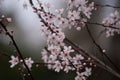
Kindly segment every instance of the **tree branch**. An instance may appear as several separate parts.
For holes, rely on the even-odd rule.
[[[94,63],[98,66],[106,70],[120,79],[120,74],[119,74],[111,68],[103,63],[103,62],[98,59],[92,55],[88,54],[86,51],[81,48],[77,46],[71,41],[67,38],[65,38],[64,41],[65,43],[71,45],[77,53],[81,54],[85,57],[89,57],[88,58],[90,57],[93,61],[94,59]],[[42,21],[45,25],[49,27],[48,23],[47,25],[46,23],[42,17],[41,18],[40,13],[38,16]],[[36,10],[35,6],[33,5],[35,4],[31,4],[32,0],[29,0],[30,3],[33,9]],[[34,6],[34,7],[33,8],[33,6]],[[52,29],[52,31],[53,31],[53,30]]]
[[[83,55],[83,56],[90,57],[93,61],[94,59],[94,63],[99,67],[109,72],[114,75],[120,79],[120,74],[118,73],[114,70],[108,66],[100,60],[98,59],[94,56],[88,53],[84,50],[73,43],[73,42],[66,38],[65,41],[65,42],[71,44],[69,45],[73,45],[72,46],[76,52]]]
[[[31,80],[35,80],[34,79],[30,70],[26,64],[21,52],[20,51],[14,39],[14,38],[9,32],[6,27],[2,22],[1,20],[0,23],[0,24],[5,31],[6,33],[12,41],[14,46],[15,46],[16,49],[18,53],[19,58],[22,59],[24,65],[30,75]]]
[[[116,6],[107,4],[101,5],[103,4],[95,4],[95,6],[100,7],[107,7],[116,8],[120,8],[120,6]]]
[[[114,62],[113,62],[111,58],[110,60],[110,57],[105,53],[107,52],[104,52],[101,46],[96,42],[89,29],[87,24],[86,23],[86,28],[89,35],[92,41],[99,50],[108,60],[116,69],[118,71],[120,71],[120,68],[119,70],[118,66],[116,66]]]

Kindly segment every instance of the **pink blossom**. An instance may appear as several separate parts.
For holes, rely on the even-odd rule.
[[[19,63],[19,61],[18,57],[14,57],[12,54],[11,58],[12,59],[8,61],[12,64],[11,65],[10,67],[12,68]]]

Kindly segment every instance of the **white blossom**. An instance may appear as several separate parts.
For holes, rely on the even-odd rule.
[[[42,52],[41,51],[42,57],[42,59],[46,64],[48,60],[48,54],[47,56],[48,53],[44,48]]]
[[[69,66],[65,66],[64,70],[66,73],[70,72],[68,71],[73,69]]]
[[[83,73],[81,73],[77,72],[77,77],[76,75],[75,80],[86,80],[85,75],[84,77]]]
[[[19,61],[18,57],[16,57],[12,55],[11,58],[12,59],[8,61],[12,64],[11,65],[10,67],[12,68],[19,63]]]
[[[34,61],[30,59],[32,58],[27,58],[26,57],[25,62],[29,69],[31,69],[32,65],[34,62]]]
[[[56,9],[55,12],[59,15],[61,15],[63,13],[64,9],[62,8],[60,9]]]
[[[71,46],[66,47],[68,46],[64,46],[64,50],[62,50],[66,53],[74,52],[74,51]]]
[[[91,70],[93,69],[86,67],[85,70],[85,72],[83,72],[85,76],[90,76],[91,74]]]
[[[75,11],[69,11],[68,14],[68,18],[71,20],[79,19],[80,17],[80,13],[74,10]]]
[[[63,68],[60,62],[59,61],[55,61],[55,65],[52,67],[54,68],[56,72],[59,72],[62,68],[63,70]]]

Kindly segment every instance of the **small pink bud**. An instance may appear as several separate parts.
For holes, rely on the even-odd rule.
[[[36,67],[39,67],[38,63],[37,65],[36,63]]]
[[[105,53],[106,51],[107,50],[103,49],[102,52]]]
[[[84,67],[86,64],[87,63],[83,63]]]
[[[79,27],[75,28],[79,31],[81,30],[81,27]]]
[[[23,62],[23,60],[20,60],[20,62]]]
[[[94,65],[92,64],[94,63],[90,63],[90,66]]]

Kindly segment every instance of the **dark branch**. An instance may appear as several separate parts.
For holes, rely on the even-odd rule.
[[[15,46],[16,49],[18,53],[19,58],[22,59],[24,65],[30,75],[31,80],[35,80],[34,79],[30,70],[26,64],[21,52],[20,51],[14,39],[14,38],[9,32],[6,27],[2,22],[1,20],[0,23],[1,27],[5,30],[6,33],[12,41],[14,46]]]
[[[116,8],[120,8],[120,6],[116,6],[107,4],[103,5],[104,4],[95,4],[95,6],[100,7],[105,7]]]
[[[115,64],[112,60],[113,59],[109,59],[111,58],[105,53],[107,52],[104,52],[101,46],[97,43],[92,35],[90,30],[89,29],[87,24],[86,23],[86,28],[89,35],[92,41],[99,50],[108,60],[116,69],[118,71],[120,71],[120,70]]]
[[[71,41],[69,39],[65,38],[64,42],[70,44],[74,49],[74,50],[80,54],[81,54],[85,57],[89,57],[88,58],[90,57],[93,61],[94,59],[95,64],[100,67],[106,70],[117,77],[120,78],[120,74],[119,74],[111,68],[103,63],[103,62],[98,59],[92,55],[88,54],[86,51],[81,48],[77,46]],[[42,21],[40,22],[42,22],[47,26],[49,27],[48,23],[47,25],[44,19],[40,16],[40,13],[38,16]],[[32,5],[31,2],[33,0],[29,0],[30,3],[34,10],[37,8],[33,7],[33,3]],[[53,31],[52,29],[51,31]]]

